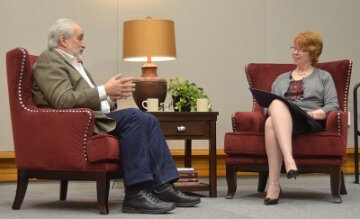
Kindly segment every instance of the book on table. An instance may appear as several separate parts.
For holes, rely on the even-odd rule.
[[[196,170],[194,168],[190,167],[179,167],[177,168],[178,172],[193,172]]]
[[[179,177],[182,178],[198,178],[198,174],[197,171],[178,171]]]
[[[179,182],[197,182],[200,180],[197,178],[182,178],[180,177],[178,181]]]
[[[199,181],[195,182],[182,182],[176,181],[178,182],[174,182],[173,184],[175,187],[179,186],[177,187],[182,186],[197,186],[201,184]]]
[[[177,186],[195,185],[200,184],[198,177],[198,172],[193,168],[188,168],[185,167],[181,168],[177,168],[179,176],[179,180],[173,184],[176,186],[179,185]]]

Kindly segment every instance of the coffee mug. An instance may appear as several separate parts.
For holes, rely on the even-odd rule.
[[[148,99],[143,101],[142,104],[143,107],[149,112],[155,112],[159,110],[159,102],[157,98],[148,98]]]
[[[210,100],[205,98],[203,99],[197,99],[197,112],[208,112],[209,110],[210,104]]]

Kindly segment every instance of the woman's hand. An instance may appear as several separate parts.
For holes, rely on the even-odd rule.
[[[312,118],[318,120],[322,120],[326,119],[326,113],[321,109],[317,109],[319,110],[309,111],[308,112],[309,115],[311,113]]]

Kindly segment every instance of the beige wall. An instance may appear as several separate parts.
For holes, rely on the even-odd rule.
[[[289,47],[295,34],[300,31],[309,29],[318,31],[324,39],[324,49],[319,61],[328,61],[340,59],[350,59],[354,61],[353,72],[350,94],[350,110],[352,114],[352,87],[360,81],[359,69],[360,27],[359,1],[353,0],[202,0],[66,0],[60,1],[50,0],[0,0],[0,50],[1,54],[0,65],[0,151],[13,151],[13,146],[5,70],[5,52],[18,46],[27,48],[30,53],[38,54],[46,48],[46,40],[49,27],[59,18],[67,17],[79,22],[85,30],[85,39],[88,47],[84,55],[85,65],[99,84],[103,83],[110,77],[120,71],[127,76],[139,76],[142,63],[130,63],[121,61],[122,47],[122,27],[124,20],[141,19],[147,17],[169,19],[175,21],[177,50],[177,60],[157,63],[159,75],[167,79],[176,76],[182,76],[204,87],[212,102],[214,110],[220,113],[217,125],[217,146],[222,149],[224,133],[231,130],[230,117],[234,111],[246,111],[251,109],[252,104],[244,72],[245,64],[251,62],[291,62]],[[119,105],[123,107],[135,107],[134,101],[130,99]],[[169,142],[171,148],[182,148],[181,142]],[[353,147],[352,126],[349,131],[349,147]],[[194,147],[206,149],[206,142],[198,142]]]

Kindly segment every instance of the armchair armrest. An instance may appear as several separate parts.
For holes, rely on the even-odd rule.
[[[347,126],[348,120],[348,116],[347,112],[341,111],[333,111],[328,114],[326,122],[326,131],[331,132],[336,132],[340,135],[347,136],[347,130],[348,130]]]
[[[88,140],[93,134],[95,118],[93,111],[85,108],[57,110],[55,109],[45,109],[32,107],[18,114],[18,121],[12,124],[22,124],[13,127],[14,131],[14,139],[16,147],[22,147],[16,150],[16,162],[19,169],[54,169],[61,170],[82,169],[86,158],[86,153],[85,148]]]
[[[235,112],[232,116],[233,133],[234,132],[246,131],[249,132],[263,132],[264,130],[264,126],[265,116],[263,111],[254,111],[250,112]]]

